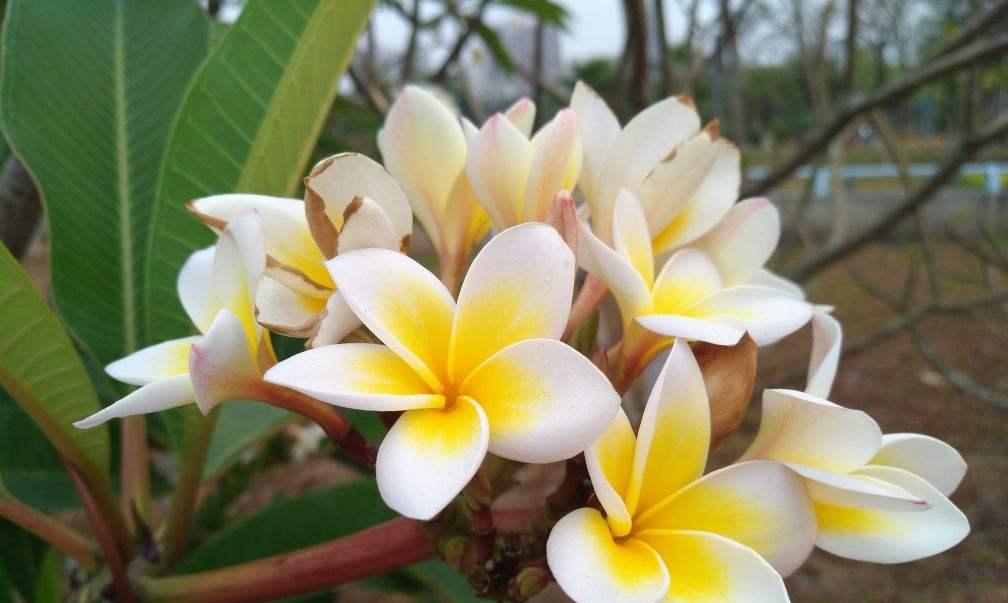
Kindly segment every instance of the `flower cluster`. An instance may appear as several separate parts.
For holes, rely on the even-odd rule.
[[[141,388],[76,425],[87,428],[115,418],[196,402],[204,414],[223,402],[281,388],[336,407],[381,412],[391,425],[376,454],[375,469],[379,491],[389,507],[410,518],[430,520],[442,512],[497,457],[525,465],[551,463],[583,455],[593,492],[574,500],[551,529],[545,547],[547,567],[564,591],[579,603],[678,601],[788,601],[782,578],[798,568],[815,547],[852,559],[894,564],[936,554],[958,543],[970,530],[966,519],[948,499],[966,469],[956,450],[926,435],[884,434],[868,415],[827,401],[843,341],[840,326],[825,307],[808,302],[801,288],[765,269],[781,233],[778,212],[767,199],[739,200],[739,150],[719,136],[716,121],[704,126],[689,98],[666,98],[622,125],[595,92],[578,83],[569,105],[533,134],[536,108],[525,98],[477,128],[428,91],[408,86],[392,106],[377,139],[385,166],[353,153],[320,161],[305,180],[305,200],[229,193],[195,200],[189,209],[220,236],[214,247],[195,252],[180,272],[177,291],[200,335],[153,345],[106,367],[110,376]],[[717,419],[711,408],[746,404],[752,384],[732,401],[697,362],[695,347],[721,354],[773,343],[811,322],[814,341],[806,391],[764,391],[760,432],[741,459],[705,475]],[[617,338],[580,352],[566,343],[610,292],[620,312]],[[620,399],[653,360],[668,354],[635,431]],[[407,255],[415,215],[441,265],[439,277]],[[277,363],[268,333],[307,339],[305,351]],[[470,259],[492,229],[497,233]],[[588,274],[578,290],[578,267]]]

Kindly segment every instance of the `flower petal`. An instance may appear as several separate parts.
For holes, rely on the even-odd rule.
[[[653,287],[654,312],[658,314],[684,315],[688,309],[718,292],[722,287],[722,281],[716,266],[705,253],[692,249],[682,249],[671,256],[664,265]]]
[[[644,512],[634,523],[634,534],[653,529],[703,531],[721,535],[753,549],[783,575],[787,575],[801,565],[813,548],[816,532],[815,516],[801,479],[786,467],[778,463],[766,461],[752,461],[732,465],[709,474]]]
[[[261,328],[255,320],[255,301],[258,284],[265,271],[266,265],[265,243],[263,237],[262,219],[256,210],[245,213],[230,221],[220,235],[214,252],[213,285],[218,308],[228,310],[243,324],[251,349],[257,349]]]
[[[621,315],[625,326],[637,316],[651,308],[651,296],[647,284],[631,263],[596,237],[592,230],[582,222],[579,226],[577,241],[577,257],[578,265],[604,283],[612,293],[620,309]]]
[[[389,216],[379,204],[369,197],[358,197],[348,205],[344,213],[344,222],[337,238],[337,253],[345,253],[356,249],[381,248],[397,251],[402,251],[403,239],[397,232]]]
[[[730,316],[713,317],[709,319],[700,319],[675,315],[659,314],[638,316],[637,321],[642,327],[654,333],[671,337],[677,337],[692,341],[699,341],[721,346],[735,346],[746,332],[745,325],[735,318]]]
[[[949,500],[922,478],[900,469],[880,466],[868,466],[857,473],[893,484],[929,502],[932,506],[927,510],[916,512],[889,511],[869,508],[847,507],[819,504],[815,505],[819,526],[817,546],[833,554],[851,559],[881,563],[899,563],[916,560],[943,552],[961,541],[970,531],[968,520]]]
[[[290,267],[319,285],[331,287],[332,283],[323,263],[325,259],[311,235],[305,213],[305,205],[302,200],[240,193],[209,196],[193,201],[189,208],[202,220],[219,231],[243,213],[254,210],[261,215],[266,254],[276,262]]]
[[[843,339],[841,324],[828,313],[816,310],[813,315],[812,320],[813,341],[809,364],[807,381],[805,389],[806,393],[822,398],[828,398],[837,371]]]
[[[366,326],[419,374],[437,392],[445,383],[449,340],[455,305],[451,295],[440,281],[418,263],[403,254],[383,249],[361,249],[342,254],[326,263],[345,301]]]
[[[738,197],[739,186],[741,182],[740,155],[737,147],[722,139],[716,139],[713,144],[716,155],[703,181],[693,194],[689,201],[654,237],[655,253],[662,253],[687,245],[710,230],[721,221]]]
[[[287,336],[301,338],[310,336],[316,330],[326,303],[325,297],[311,296],[290,288],[267,275],[260,280],[256,293],[256,320],[268,330]]]
[[[755,198],[742,201],[732,206],[718,224],[700,238],[692,242],[690,246],[707,254],[714,262],[725,286],[746,284],[764,265],[776,248],[780,235],[780,217],[777,208],[765,198]]]
[[[594,509],[582,508],[571,512],[555,525],[547,541],[547,558],[550,570],[565,593],[579,603],[654,603],[663,599],[669,587],[669,571],[653,549],[639,540],[631,538],[615,542],[603,517]]]
[[[466,172],[477,198],[492,219],[495,226],[501,230],[522,222],[524,210],[526,185],[534,151],[531,143],[504,115],[496,114],[487,121],[470,143],[466,165]]]
[[[213,279],[215,247],[208,247],[192,253],[183,265],[180,271],[177,283],[177,292],[182,305],[190,319],[199,330],[204,333],[208,330],[219,308],[214,294]]]
[[[527,138],[531,136],[536,113],[536,106],[529,98],[523,97],[511,105],[504,113],[505,117]]]
[[[107,365],[104,369],[108,375],[123,383],[141,386],[169,376],[189,373],[189,350],[192,344],[199,339],[199,335],[164,342],[142,349]]]
[[[707,395],[702,375],[690,348],[684,340],[677,339],[660,373],[645,407],[638,433],[631,480],[626,492],[627,505],[632,514],[638,509],[645,510],[702,476],[706,462],[711,434],[710,413]]]
[[[882,439],[881,431],[877,423],[864,412],[842,407],[823,399],[799,391],[776,389],[764,391],[762,414],[759,432],[747,451],[743,454],[742,459],[765,459],[804,465],[841,474],[848,473],[862,467],[878,452]]]
[[[621,131],[619,121],[602,98],[590,87],[580,81],[575,86],[569,105],[576,115],[584,153],[582,172],[579,181],[579,187],[589,203],[593,216],[601,216],[601,208],[597,202],[599,179],[603,164],[610,147]]]
[[[533,152],[525,190],[523,221],[544,221],[548,215],[553,198],[560,192],[573,190],[580,172],[583,153],[575,115],[572,109],[564,109],[557,113],[554,119],[541,128],[531,140]]]
[[[718,148],[715,142],[717,138],[717,122],[711,122],[700,132],[685,140],[674,149],[671,157],[658,163],[644,181],[640,189],[640,195],[653,236],[657,236],[695,197],[697,191],[707,177],[718,156]]]
[[[689,531],[648,530],[638,536],[656,551],[670,570],[670,587],[666,600],[693,603],[787,603],[789,600],[783,580],[776,570],[753,550],[727,538],[712,533]]]
[[[264,377],[265,381],[293,389],[324,402],[348,408],[377,411],[392,411],[419,408],[440,408],[444,403],[444,396],[433,394],[423,380],[389,348],[379,344],[357,343],[345,343],[309,349],[282,361],[268,370]]]
[[[346,302],[337,290],[329,298],[326,302],[325,311],[318,325],[316,334],[305,345],[309,348],[320,347],[339,343],[352,332],[362,325],[360,320]]]
[[[247,379],[258,380],[261,375],[256,358],[257,347],[250,346],[245,325],[230,310],[222,309],[205,335],[198,341],[193,343],[190,352],[189,369],[196,403],[205,415],[218,404],[243,397],[244,391],[241,381]]]
[[[317,240],[328,241],[329,237],[325,232],[326,225],[317,219],[320,215],[319,208],[331,225],[342,235],[349,208],[356,198],[369,198],[380,208],[392,229],[389,236],[395,239],[394,243],[381,239],[384,247],[397,250],[401,248],[404,240],[412,234],[412,210],[403,190],[392,176],[379,164],[366,156],[355,153],[344,153],[321,160],[313,169],[304,182],[306,203],[312,207],[308,212],[310,225]]]
[[[85,429],[91,428],[106,422],[111,419],[166,410],[172,408],[193,402],[194,398],[192,383],[188,374],[181,374],[153,381],[136,390],[123,398],[94,414],[73,424],[76,428]]]
[[[955,491],[965,475],[967,467],[965,460],[952,446],[938,439],[925,435],[908,433],[883,434],[881,448],[868,464],[894,467],[915,474],[928,482],[943,495],[948,496]]]
[[[377,139],[385,166],[402,188],[416,215],[432,241],[440,241],[440,216],[457,177],[465,168],[467,149],[465,137],[456,115],[433,95],[415,86],[407,86],[392,105]]]
[[[464,396],[459,396],[452,408],[408,410],[400,417],[389,431],[379,449],[376,465],[376,473],[379,490],[385,503],[392,509],[405,516],[422,520],[430,519],[443,509],[465,486],[475,474],[486,455],[489,433],[486,416],[480,406]]]
[[[586,466],[592,483],[595,494],[606,513],[606,519],[613,534],[620,538],[629,533],[631,528],[631,516],[624,499],[631,479],[636,439],[633,429],[625,412],[620,408],[606,430],[585,451]]]
[[[804,289],[794,282],[764,268],[756,272],[748,284],[777,289],[799,299],[805,299],[806,295]]]
[[[877,479],[855,474],[839,474],[798,464],[788,463],[788,467],[806,479],[805,484],[810,497],[815,503],[838,506],[847,506],[908,512],[919,512],[931,507],[928,502],[900,487]]]
[[[560,339],[569,316],[575,276],[575,257],[554,228],[538,223],[527,223],[508,229],[494,237],[480,252],[471,265],[460,290],[452,331],[451,352],[451,373],[458,384],[483,361],[511,344],[525,339],[540,338]]]
[[[600,224],[604,227],[599,231],[604,240],[611,235],[605,227],[610,222],[604,218],[611,216],[612,205],[620,188],[624,187],[634,190],[639,190],[645,179],[660,161],[664,160],[679,144],[699,130],[700,121],[692,102],[686,97],[670,97],[652,105],[635,116],[622,130],[612,142],[604,161],[599,179],[599,205],[602,215],[597,215],[593,207],[592,220],[602,218]]]
[[[654,283],[654,259],[647,222],[639,201],[635,195],[627,189],[623,188],[619,191],[614,212],[613,233],[614,248],[620,255],[631,263],[644,280],[649,289]]]
[[[620,400],[605,375],[586,358],[564,343],[550,339],[527,339],[508,346],[479,366],[461,385],[459,391],[477,401],[485,411],[490,425],[490,451],[498,456],[523,462],[540,463],[554,462],[571,457],[587,448],[606,428],[616,413]]]
[[[810,320],[812,313],[812,306],[806,302],[775,289],[750,285],[743,285],[723,289],[688,309],[690,314],[698,317],[729,316],[735,317],[745,324],[747,331],[758,346],[765,346],[775,342],[800,328]]]

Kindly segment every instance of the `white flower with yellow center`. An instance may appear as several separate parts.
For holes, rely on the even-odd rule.
[[[275,365],[264,378],[334,405],[376,411],[405,411],[390,430],[379,448],[376,470],[379,489],[388,506],[406,516],[427,520],[442,510],[476,473],[487,452],[523,462],[546,463],[568,458],[584,450],[610,423],[620,400],[604,375],[589,361],[559,340],[570,310],[575,268],[573,254],[554,229],[542,224],[522,224],[495,236],[475,258],[455,301],[443,284],[415,261],[399,253],[377,249],[357,250],[337,257],[326,263],[346,302],[384,345],[359,343],[332,345],[307,351]]]
[[[535,111],[534,104],[524,99],[515,104],[506,114],[497,114],[490,118],[478,132],[470,132],[466,170],[477,197],[499,231],[523,222],[546,221],[554,197],[561,192],[568,193],[574,189],[581,167],[582,149],[574,112],[570,109],[561,110],[554,119],[529,138]]]
[[[688,603],[739,602],[770,603],[788,600],[781,577],[800,567],[814,546],[815,518],[801,480],[781,464],[766,461],[742,462],[703,476],[710,439],[710,409],[702,376],[688,344],[677,340],[648,400],[636,437],[625,414],[620,412],[607,430],[585,453],[590,477],[606,517],[593,508],[575,510],[557,523],[547,541],[547,557],[550,569],[563,590],[578,603],[651,603],[664,600]]]
[[[376,140],[386,168],[403,188],[417,218],[429,237],[442,265],[442,273],[451,272],[451,281],[459,278],[472,249],[489,231],[489,218],[477,201],[465,171],[467,156],[467,142],[459,117],[432,94],[416,86],[406,86],[392,105]]]
[[[577,256],[579,264],[608,287],[619,305],[624,327],[623,354],[647,358],[675,336],[724,346],[733,345],[747,332],[758,345],[767,345],[800,328],[811,318],[812,306],[800,298],[777,287],[749,284],[772,253],[779,237],[780,224],[776,209],[766,199],[752,199],[739,203],[719,227],[697,242],[699,246],[681,249],[671,255],[656,277],[654,271],[655,259],[643,211],[635,195],[627,189],[621,189],[614,213],[613,248],[606,245],[584,224],[580,225]]]
[[[257,285],[266,265],[261,219],[255,210],[238,215],[220,234],[215,246],[195,252],[182,267],[178,280],[178,293],[183,306],[193,323],[203,335],[163,342],[141,350],[108,365],[105,372],[119,381],[141,387],[108,407],[74,424],[78,428],[90,428],[112,419],[164,410],[196,401],[204,415],[221,402],[233,399],[235,378],[260,378],[263,368],[275,361],[267,334],[255,320],[253,300],[256,296]]]
[[[643,205],[650,239],[657,254],[664,254],[689,244],[718,224],[738,198],[741,176],[739,151],[733,144],[719,137],[717,123],[713,122],[701,130],[699,117],[691,100],[684,96],[664,99],[642,111],[621,128],[617,118],[598,94],[580,81],[572,94],[570,106],[576,113],[584,151],[584,161],[579,187],[588,204],[595,233],[606,243],[613,243],[612,220],[614,207],[621,189],[627,189],[639,197]]]
[[[258,322],[270,330],[291,337],[311,338],[310,346],[337,343],[361,324],[338,294],[324,263],[338,254],[355,249],[374,247],[405,251],[412,229],[412,214],[408,201],[399,186],[380,165],[363,155],[348,153],[327,158],[317,164],[305,180],[305,201],[250,194],[224,194],[197,199],[190,204],[191,212],[217,231],[236,217],[252,209],[262,214],[267,260],[265,275],[258,287],[255,303]]]

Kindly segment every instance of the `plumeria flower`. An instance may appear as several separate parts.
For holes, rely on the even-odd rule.
[[[772,253],[778,240],[780,225],[776,209],[766,199],[751,199],[738,204],[730,216],[731,220],[711,233],[699,248],[684,248],[672,254],[656,277],[654,255],[644,212],[635,195],[627,189],[621,189],[614,212],[613,248],[605,244],[584,223],[579,227],[577,256],[580,266],[607,285],[618,303],[623,321],[624,337],[620,353],[632,364],[646,363],[656,352],[677,337],[725,346],[735,345],[747,332],[758,345],[768,345],[799,328],[811,318],[812,305],[778,288],[749,284]]]
[[[311,338],[309,346],[337,343],[361,324],[338,293],[324,263],[338,254],[360,248],[376,247],[406,251],[412,229],[412,214],[408,201],[399,186],[380,165],[363,155],[348,153],[327,158],[316,165],[305,180],[305,201],[250,194],[222,194],[194,200],[189,207],[196,216],[216,230],[223,229],[230,221],[252,209],[262,214],[267,258],[266,271],[258,287],[255,303],[258,322],[270,330],[290,337]]]
[[[588,204],[595,233],[606,243],[613,243],[612,219],[614,206],[622,188],[628,189],[638,197],[643,205],[649,236],[656,254],[664,254],[689,244],[719,223],[737,199],[741,181],[740,154],[736,147],[719,136],[717,122],[713,122],[701,130],[699,117],[691,100],[684,96],[667,98],[645,109],[621,128],[617,118],[598,94],[580,81],[572,94],[570,107],[575,111],[584,149],[584,162],[579,187]]]
[[[845,408],[808,393],[784,390],[764,391],[761,429],[742,459],[769,459],[784,463],[804,479],[815,510],[818,528],[817,546],[836,555],[852,559],[884,563],[902,563],[941,553],[961,541],[969,532],[968,520],[947,497],[955,490],[965,473],[966,464],[956,450],[939,440],[918,434],[883,434],[876,422],[863,412]]]
[[[719,601],[765,603],[788,600],[781,577],[800,567],[814,546],[815,517],[800,479],[781,464],[765,461],[741,462],[703,476],[711,434],[708,400],[702,376],[688,344],[677,340],[648,399],[636,437],[624,412],[620,412],[605,433],[585,452],[588,471],[604,515],[594,508],[581,508],[559,520],[547,541],[547,562],[561,588],[578,603],[678,601],[685,603]]]
[[[276,361],[267,334],[255,320],[253,303],[258,283],[266,265],[261,218],[254,210],[235,218],[221,233],[215,246],[195,252],[182,267],[178,281],[178,293],[185,311],[202,335],[163,342],[141,350],[108,365],[105,372],[119,381],[141,387],[129,395],[96,413],[74,424],[77,428],[90,428],[115,418],[164,410],[195,401],[204,415],[219,403],[235,398],[234,382],[246,378],[260,378],[264,369]]]
[[[416,86],[406,86],[391,106],[377,140],[385,166],[401,185],[413,208],[414,212],[430,239],[438,255],[440,264],[451,272],[450,282],[460,277],[474,245],[486,235],[489,229],[489,219],[477,200],[465,172],[468,151],[466,137],[458,116],[432,94]]]
[[[537,221],[542,222],[547,219],[553,199],[558,193],[568,193],[573,190],[581,168],[582,150],[574,112],[570,109],[561,110],[556,117],[530,138],[528,132],[521,129],[526,123],[531,128],[531,122],[524,119],[529,113],[534,117],[534,105],[524,99],[508,110],[511,115],[498,113],[489,119],[479,131],[471,135],[466,170],[477,197],[491,218],[498,231],[523,222]]]
[[[464,280],[457,302],[438,279],[411,258],[384,249],[365,249],[340,255],[326,263],[346,302],[383,344],[350,343],[315,348],[279,363],[268,371],[264,379],[338,406],[377,411],[405,411],[390,430],[379,448],[376,470],[379,489],[385,502],[401,515],[428,520],[444,508],[476,473],[487,452],[522,462],[545,463],[568,458],[582,451],[607,427],[620,401],[606,377],[587,359],[559,341],[571,304],[575,267],[573,254],[555,230],[543,224],[522,224],[498,234],[479,252]]]

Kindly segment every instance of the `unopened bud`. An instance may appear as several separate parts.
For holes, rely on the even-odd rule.
[[[524,601],[540,593],[550,583],[550,574],[548,570],[542,567],[528,567],[520,571],[509,583],[509,596],[515,601]]]
[[[440,552],[446,563],[456,571],[462,570],[462,562],[467,547],[468,539],[462,536],[456,536],[445,537],[440,544]]]
[[[576,252],[578,241],[578,222],[574,199],[568,191],[562,189],[553,199],[547,219],[547,223],[555,228],[570,248]]]

